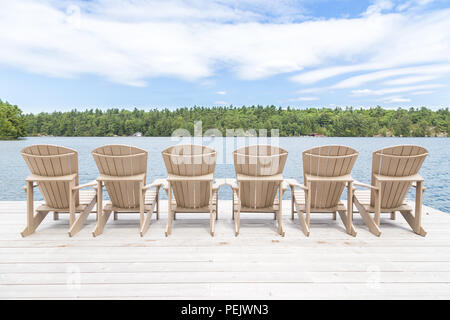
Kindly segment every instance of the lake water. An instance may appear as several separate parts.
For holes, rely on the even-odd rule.
[[[424,195],[424,203],[429,206],[450,213],[450,160],[450,139],[446,138],[328,138],[292,137],[288,138],[279,138],[279,145],[290,153],[283,174],[287,178],[295,178],[302,182],[302,170],[301,155],[302,151],[315,146],[334,144],[340,144],[349,146],[359,151],[359,155],[351,175],[356,179],[366,183],[370,183],[371,157],[373,151],[388,146],[403,144],[413,144],[423,146],[429,151],[429,155],[425,161],[420,172],[425,179],[425,185],[427,189]],[[149,154],[147,183],[156,178],[163,178],[167,175],[160,151],[178,142],[166,137],[32,137],[17,141],[0,141],[0,200],[26,200],[25,193],[22,189],[25,177],[30,173],[19,152],[26,146],[36,144],[50,144],[66,146],[77,150],[79,154],[80,183],[85,183],[95,179],[98,174],[97,168],[90,152],[96,147],[107,144],[120,144],[133,145],[147,150]],[[243,138],[217,138],[213,143],[203,142],[217,150],[218,154],[218,161],[215,173],[215,178],[234,177],[234,171],[231,154],[238,144],[242,142]],[[231,192],[229,188],[222,188],[219,196],[223,199],[231,199]],[[413,199],[415,191],[411,191],[408,197]],[[40,199],[40,195],[36,194],[36,199]],[[286,198],[291,197],[288,191]]]

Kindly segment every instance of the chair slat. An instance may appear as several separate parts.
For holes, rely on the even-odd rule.
[[[146,180],[148,153],[144,150],[136,147],[124,145],[107,145],[95,149],[92,153],[100,174],[112,176],[123,177],[144,174],[144,185]],[[140,182],[126,181],[106,181],[105,185],[113,207],[126,209],[139,207]]]
[[[375,151],[373,154],[372,167],[372,185],[375,185],[375,179],[374,174],[380,174],[385,176],[398,177],[413,175],[418,173],[428,153],[426,149],[418,146],[408,145],[402,145],[398,146],[390,147]],[[400,207],[403,203],[407,193],[411,186],[411,182],[394,182],[388,181],[382,183],[382,187],[381,208],[386,209]],[[370,205],[374,207],[375,201],[375,195],[372,190]]]
[[[304,151],[302,155],[305,186],[307,183],[306,175],[310,175],[324,177],[336,177],[350,174],[356,160],[358,153],[353,149],[345,146],[333,145],[317,147]],[[334,208],[338,205],[341,196],[346,184],[343,182],[321,181],[322,182],[311,182],[311,207],[318,209]]]
[[[214,172],[217,156],[216,151],[206,146],[194,145],[178,145],[167,148],[162,154],[168,174],[174,174],[180,176],[192,177],[210,174]],[[184,181],[172,181],[171,184],[177,207],[188,209],[203,208],[209,205],[211,193],[211,185],[212,181],[191,181],[187,179]]]
[[[78,154],[74,149],[51,145],[34,145],[22,149],[22,155],[27,165],[32,173],[40,176],[55,177],[78,173]],[[44,198],[45,206],[57,209],[67,209],[69,206],[69,182],[46,181],[39,183],[39,189]],[[76,192],[75,199],[75,205],[79,206],[79,196]],[[75,181],[75,185],[78,185],[78,174]]]

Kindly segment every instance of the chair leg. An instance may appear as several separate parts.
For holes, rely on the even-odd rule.
[[[34,212],[34,203],[33,182],[27,182],[27,186],[26,190],[27,194],[27,225],[25,229],[21,232],[22,237],[25,237],[33,233],[48,213],[48,211],[46,212],[38,212],[35,217]]]
[[[213,238],[214,236],[215,225],[216,215],[214,211],[211,211],[210,214],[210,233]]]
[[[153,208],[152,206],[151,210],[146,213],[145,212],[145,217],[142,227],[141,225],[140,236],[142,237],[144,236],[148,229],[150,224],[151,219],[153,212]]]
[[[235,229],[235,236],[238,236],[240,231],[240,210],[236,210],[238,211],[234,212]]]
[[[217,194],[216,202],[215,215],[215,219],[218,220],[218,203],[219,203],[218,199],[218,195]]]
[[[53,220],[55,221],[59,220],[59,213],[55,212],[53,214]]]
[[[416,225],[416,221],[414,216],[413,216],[411,211],[399,211],[416,234],[420,235],[424,237],[425,237],[427,233],[420,225],[420,229],[416,232],[414,229]]]
[[[48,211],[41,211],[37,213],[36,214],[32,219],[32,223],[24,229],[21,233],[22,237],[25,237],[30,235],[35,232],[35,231],[40,224],[46,216],[48,213]]]
[[[93,236],[95,237],[98,236],[103,233],[104,228],[111,214],[111,211],[103,211],[103,213],[99,215],[99,220],[98,218],[97,224],[93,232]]]
[[[310,227],[308,222],[307,224],[304,214],[305,213],[301,211],[297,211],[298,218],[303,232],[305,235],[305,236],[309,237],[310,233]]]
[[[348,213],[344,210],[340,210],[342,211],[338,211],[338,212],[343,223],[346,228],[347,235],[348,234],[352,236],[355,237],[357,233],[353,225],[353,224],[348,222]]]
[[[396,220],[396,212],[394,211],[393,210],[390,214],[390,219],[392,220]]]
[[[374,220],[367,211],[362,204],[358,201],[356,197],[354,197],[354,203],[358,210],[364,222],[369,229],[369,231],[373,234],[377,236],[381,236],[381,231],[379,227]]]
[[[159,196],[159,187],[158,189],[158,193],[156,199],[156,219],[159,220],[160,207]]]
[[[79,232],[85,223],[86,220],[89,215],[92,211],[92,210],[96,203],[96,198],[93,198],[87,207],[80,214],[73,224],[68,233],[70,237],[74,236],[75,234]]]
[[[277,214],[278,229],[278,233],[282,236],[284,237],[285,235],[285,231],[283,230],[282,223],[282,215],[280,211]]]
[[[335,220],[337,219],[337,212],[334,212],[332,215],[332,219]]]
[[[291,219],[294,220],[295,216],[294,217],[295,211],[295,198],[291,188]]]
[[[70,238],[80,231],[84,224],[86,220],[90,213],[90,210],[88,211],[85,210],[84,212],[80,213],[78,217],[70,228],[68,234]]]
[[[118,212],[116,211],[114,211],[113,216],[113,220],[118,220]]]
[[[168,220],[165,233],[166,237],[168,237],[172,232],[172,224],[174,213],[173,214],[171,210],[169,210],[168,215]]]

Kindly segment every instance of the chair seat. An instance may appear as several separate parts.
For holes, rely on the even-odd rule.
[[[202,207],[196,208],[189,208],[179,207],[176,202],[176,200],[174,196],[172,196],[172,209],[174,212],[183,213],[187,213],[210,212],[210,210],[209,206]],[[217,202],[217,196],[218,198],[217,192],[213,192],[213,195],[212,202],[214,212]]]
[[[147,190],[146,194],[145,192],[144,205],[144,211],[148,211],[152,209],[152,208],[156,202],[157,197],[158,193],[153,189],[149,190]],[[139,212],[139,207],[131,208],[125,208],[113,207],[113,206],[110,200],[105,204],[104,209],[106,211],[115,211],[124,213],[128,212],[132,213]]]
[[[277,212],[279,207],[279,203],[278,196],[274,199],[273,205],[269,207],[255,208],[241,206],[239,209],[238,197],[237,190],[234,190],[233,207],[234,211],[238,211],[240,208],[240,212],[245,212],[272,213]]]
[[[366,210],[370,212],[374,212],[375,208],[370,205],[371,199],[371,191],[369,190],[361,190],[357,189],[354,191],[354,195],[357,200]],[[412,209],[408,204],[404,203],[399,207],[393,208],[381,208],[381,212],[388,213],[392,212],[393,211],[411,211]],[[354,211],[357,212],[359,211]]]
[[[305,212],[306,210],[305,193],[303,189],[296,189],[294,192],[295,204],[298,211]],[[346,209],[345,205],[341,202],[340,201],[336,207],[328,208],[311,208],[311,212],[326,212],[326,213],[344,210],[346,210]]]
[[[79,190],[79,204],[75,209],[76,212],[80,212],[84,210],[96,197],[96,191],[94,190]],[[42,211],[52,211],[60,213],[68,212],[69,208],[54,208],[50,207],[45,204],[39,206],[39,207],[35,210],[39,212]],[[97,211],[93,211],[91,212],[95,212]]]

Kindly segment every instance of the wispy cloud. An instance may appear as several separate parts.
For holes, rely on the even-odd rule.
[[[224,101],[216,101],[212,104],[215,105],[223,106],[228,105],[228,102]]]
[[[428,89],[432,89],[444,87],[444,85],[440,84],[425,84],[427,85],[407,86],[401,87],[387,88],[375,90],[369,89],[362,89],[352,90],[351,93],[355,96],[379,95],[382,95],[398,93],[415,91]]]
[[[301,84],[311,84],[348,73],[356,88],[363,83],[356,84],[354,77],[363,76],[359,73],[435,63],[450,64],[450,9],[425,12],[411,10],[425,1],[416,1],[399,12],[395,12],[389,1],[376,1],[359,18],[307,19],[302,0],[285,0],[278,2],[263,0],[220,0],[208,1],[186,0],[124,0],[62,1],[50,0],[34,1],[28,0],[16,1],[0,0],[0,30],[7,30],[0,33],[0,63],[30,72],[58,77],[75,77],[85,74],[91,74],[105,78],[113,82],[135,86],[145,86],[151,77],[171,77],[200,82],[215,75],[225,67],[240,79],[260,79],[279,74],[296,72],[292,79]],[[352,88],[341,83],[340,87]]]
[[[383,83],[386,85],[406,85],[416,83],[425,82],[437,79],[440,75],[429,75],[427,76],[418,76],[404,77],[386,81]]]
[[[317,97],[309,96],[311,97],[300,97],[289,99],[288,101],[292,102],[307,101],[315,101],[320,99]]]
[[[368,73],[361,75],[351,77],[341,81],[331,87],[340,89],[344,88],[348,88],[357,87],[367,83],[392,77],[397,76],[413,74],[419,74],[428,76],[424,81],[432,77],[436,77],[439,75],[446,74],[450,73],[450,64],[440,64],[436,65],[431,65],[415,67],[399,68]],[[409,78],[409,80],[413,80],[412,84],[417,77],[414,79]]]
[[[388,103],[404,103],[409,102],[412,100],[408,98],[399,97],[395,96],[393,97],[388,97],[381,99],[384,101]]]
[[[425,90],[421,91],[413,92],[410,94],[415,95],[425,95],[434,93],[436,91],[430,90]]]
[[[388,0],[376,0],[373,4],[369,6],[364,14],[364,15],[368,16],[376,14],[379,14],[385,11],[391,10],[394,6],[394,4],[392,1]]]
[[[216,94],[221,95],[225,95],[228,93],[225,91],[219,91],[217,92],[216,93]]]

